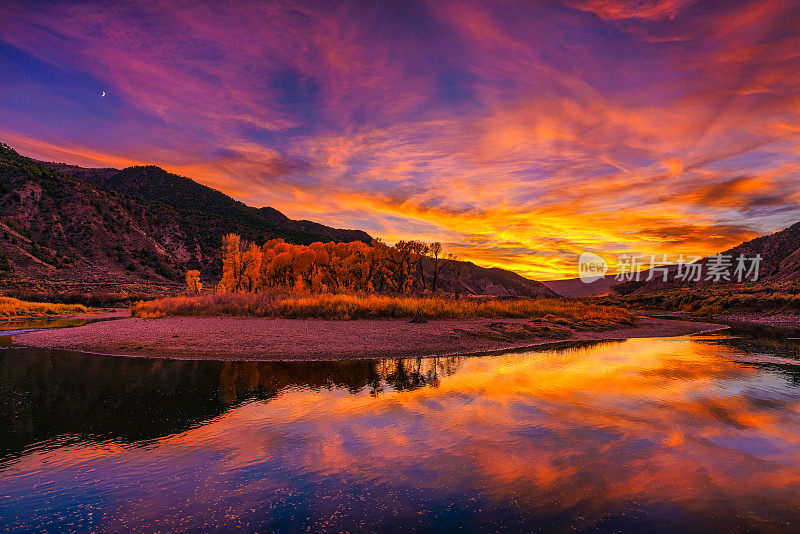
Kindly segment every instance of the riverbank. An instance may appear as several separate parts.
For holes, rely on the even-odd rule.
[[[711,320],[718,321],[728,324],[762,327],[784,328],[793,329],[800,329],[800,315],[770,315],[750,313],[731,313],[714,316]]]
[[[93,323],[73,328],[42,330],[14,336],[14,342],[20,345],[114,355],[226,360],[334,360],[436,356],[479,353],[527,347],[560,341],[594,341],[632,338],[677,336],[723,329],[721,324],[648,318],[639,318],[636,325],[601,331],[570,329],[524,319],[447,319],[418,324],[396,319],[340,321],[329,320],[277,319],[222,317],[165,317],[157,319],[130,318]]]
[[[119,319],[130,316],[128,309],[107,309],[103,310],[94,310],[84,313],[60,315],[54,316],[50,315],[4,318],[0,318],[0,337],[17,335],[31,330],[68,328],[81,326],[91,322],[98,321]],[[7,339],[2,342],[7,345]]]
[[[89,311],[76,313],[68,313],[54,316],[50,315],[16,316],[18,317],[3,318],[4,321],[14,322],[17,321],[24,322],[34,320],[60,319],[81,320],[95,320],[122,319],[130,317],[130,313],[129,308],[111,308],[91,309],[90,307]]]
[[[649,310],[639,310],[633,313],[641,314],[653,317],[680,320],[689,320],[711,322],[732,326],[763,327],[786,329],[800,329],[800,315],[791,314],[773,314],[742,312],[734,312],[709,316],[700,316],[691,312],[675,311],[664,311],[648,309]]]

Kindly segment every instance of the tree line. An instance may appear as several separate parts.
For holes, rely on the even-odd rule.
[[[337,243],[333,242],[298,245],[287,243],[282,239],[272,239],[260,246],[242,239],[236,233],[223,236],[222,253],[222,277],[215,289],[219,292],[233,292],[252,293],[275,288],[320,293],[356,292],[360,291],[405,293],[421,291],[437,292],[441,290],[442,274],[448,267],[457,280],[460,276],[460,264],[453,255],[444,253],[440,243],[427,244],[416,241],[400,241],[392,246],[375,239],[371,245],[361,242]],[[197,270],[187,273],[187,285],[190,292],[198,293],[202,287]]]

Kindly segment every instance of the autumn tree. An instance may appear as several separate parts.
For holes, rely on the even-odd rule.
[[[384,291],[389,283],[391,276],[391,270],[389,264],[389,257],[391,248],[378,239],[373,240],[371,249],[367,258],[368,266],[370,273],[370,281],[371,289],[378,292]]]
[[[391,247],[376,239],[371,245],[359,241],[346,243],[313,243],[309,245],[298,245],[287,243],[281,239],[269,240],[261,246],[241,240],[235,233],[224,236],[222,245],[223,274],[216,290],[223,292],[240,292],[253,293],[274,288],[320,293],[324,292],[359,291],[382,291],[392,289],[399,293],[410,291],[419,286],[424,290],[427,286],[425,264],[432,249],[424,243],[413,241],[401,241]],[[441,246],[435,243],[434,268],[431,279],[434,289],[441,270]]]
[[[186,275],[187,292],[194,294],[199,294],[202,289],[202,284],[200,280],[200,272],[197,270],[189,270]]]
[[[293,270],[297,277],[297,280],[301,281],[303,288],[310,288],[312,284],[315,267],[316,253],[311,247],[301,247],[294,256],[293,261]],[[299,285],[296,280],[295,285]]]
[[[415,241],[410,241],[409,244],[410,251],[409,258],[409,269],[412,273],[416,273],[416,279],[423,290],[427,289],[426,284],[426,277],[424,267],[424,261],[429,249],[428,245],[424,243]]]
[[[400,241],[388,249],[387,263],[394,289],[398,293],[403,293],[406,289],[409,283],[412,254],[415,247],[414,242],[410,241]]]
[[[242,257],[241,252],[241,241],[238,235],[230,233],[224,236],[222,245],[223,267],[222,278],[217,286],[217,292],[234,292],[238,290],[241,270]]]
[[[255,244],[251,242],[242,255],[241,266],[240,264],[241,273],[238,284],[237,289],[245,292],[252,293],[257,292],[261,286],[261,277],[260,277],[262,257],[261,249]]]

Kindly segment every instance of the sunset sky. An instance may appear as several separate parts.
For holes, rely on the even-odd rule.
[[[126,166],[150,162],[202,182],[255,206],[271,205],[293,218],[307,218],[338,227],[359,228],[391,242],[401,239],[439,240],[450,252],[484,265],[498,265],[541,280],[576,276],[576,255],[591,250],[610,258],[617,253],[708,254],[800,221],[800,4],[792,1],[695,2],[688,0],[522,2],[380,1],[348,2],[42,2],[3,0],[0,11],[0,140],[28,156],[89,166]]]

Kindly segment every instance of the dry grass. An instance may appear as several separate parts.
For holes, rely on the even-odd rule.
[[[134,317],[153,318],[168,315],[193,316],[237,316],[283,318],[341,319],[412,318],[419,312],[427,319],[454,318],[531,318],[578,328],[604,328],[633,323],[633,314],[618,307],[598,305],[563,299],[446,299],[442,298],[372,295],[336,295],[328,294],[304,296],[260,293],[262,294],[207,294],[198,296],[166,298],[136,303],[130,312]]]
[[[5,291],[5,295],[26,301],[37,302],[47,302],[67,304],[80,304],[90,307],[109,307],[134,304],[132,303],[149,298],[167,296],[167,290],[160,287],[155,287],[150,291],[145,291],[130,289],[113,290],[109,289],[86,289],[82,290],[68,289],[10,289]],[[172,287],[173,294],[178,293]]]
[[[800,284],[796,281],[781,281],[781,282],[734,284],[716,284],[666,290],[648,293],[617,296],[595,297],[586,301],[600,304],[619,306],[636,309],[650,309],[689,312],[704,316],[711,316],[730,313],[753,313],[783,315],[800,315]]]
[[[0,317],[15,317],[48,316],[73,314],[89,312],[89,308],[82,305],[66,304],[58,304],[31,302],[25,301],[10,297],[0,297]]]

